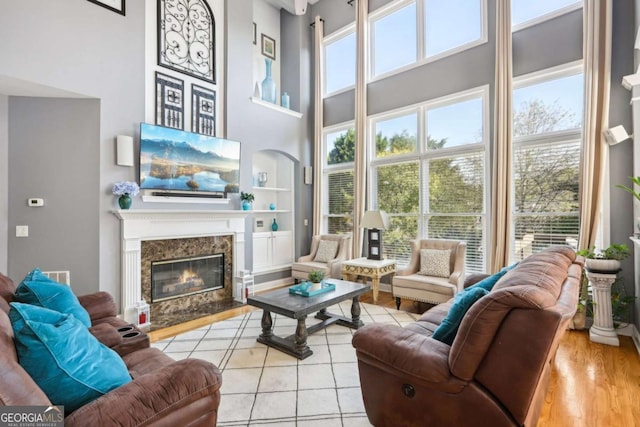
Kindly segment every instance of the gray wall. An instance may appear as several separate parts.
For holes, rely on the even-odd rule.
[[[87,1],[67,0],[52,2],[44,0],[25,0],[4,5],[0,20],[0,38],[13,42],[0,44],[0,75],[30,83],[59,89],[97,100],[99,107],[99,133],[84,141],[86,162],[94,165],[94,179],[76,183],[77,198],[88,197],[85,223],[95,222],[93,230],[81,231],[63,222],[57,226],[65,236],[65,246],[82,248],[83,264],[76,261],[77,255],[71,252],[55,255],[48,251],[34,252],[30,249],[38,244],[36,235],[17,241],[11,237],[7,256],[0,249],[0,268],[4,257],[11,260],[4,271],[17,280],[35,266],[63,265],[70,266],[75,289],[80,293],[104,290],[112,293],[120,302],[120,224],[111,211],[117,208],[115,198],[110,192],[113,182],[137,179],[137,169],[115,166],[114,138],[119,134],[139,136],[139,122],[144,121],[145,103],[145,4],[154,5],[155,1],[128,1],[124,17]],[[294,50],[294,55],[283,52],[279,57],[284,74],[280,91],[285,90],[290,94],[292,107],[304,114],[302,120],[253,104],[249,99],[253,91],[252,56],[252,33],[253,9],[251,0],[226,1],[226,20],[217,21],[226,29],[227,64],[226,137],[242,142],[241,164],[241,188],[251,188],[252,155],[255,151],[269,149],[285,153],[296,162],[296,175],[300,175],[300,167],[311,163],[310,122],[310,31],[305,18],[282,14],[283,47]],[[46,207],[46,216],[11,205],[6,220],[2,221],[2,199],[21,200],[40,186],[43,177],[36,175],[13,177],[13,168],[10,177],[18,183],[16,188],[6,186],[6,180],[0,181],[0,245],[5,246],[9,237],[1,235],[4,228],[14,229],[16,222],[28,224],[33,232],[50,228],[52,218],[62,217],[63,211],[55,203]],[[34,159],[43,160],[44,153],[37,147],[18,149],[14,140],[2,140],[2,126],[13,128],[1,106],[4,98],[0,98],[0,152],[8,146],[11,152],[9,163],[21,164]],[[310,215],[311,187],[294,183],[298,202],[296,255],[309,239],[301,221]],[[136,197],[133,208],[184,209],[184,205],[145,203]],[[248,269],[252,266],[251,219],[247,219],[246,259]],[[235,198],[230,206],[189,205],[190,209],[239,209],[239,201]],[[19,110],[32,124],[38,122],[28,107]],[[66,99],[64,108],[73,108],[73,102]],[[23,103],[12,100],[9,110]],[[11,114],[12,120],[18,120],[18,112]],[[34,137],[43,136],[34,129]]]
[[[310,164],[311,153],[310,120],[312,116],[309,111],[310,103],[310,29],[304,16],[295,16],[281,12],[281,38],[282,42],[281,57],[281,87],[276,88],[279,92],[288,91],[292,109],[304,113],[301,119],[262,106],[249,101],[253,91],[252,48],[252,34],[253,8],[251,0],[226,1],[227,56],[226,105],[226,128],[228,138],[242,141],[240,189],[250,189],[252,182],[252,154],[264,149],[280,152],[295,161],[295,175],[301,177],[301,167]],[[308,247],[310,227],[303,227],[302,220],[310,215],[311,209],[307,204],[298,202],[296,206],[296,257],[302,248]],[[249,269],[252,264],[252,216],[246,219],[246,249],[245,258]],[[297,201],[308,200],[312,190],[311,186],[303,185],[299,181],[294,184]],[[291,275],[284,273],[255,278],[257,283]]]
[[[35,267],[39,267],[43,270],[70,270],[72,288],[79,293],[85,293],[97,287],[97,278],[95,272],[99,270],[97,248],[83,246],[82,241],[97,242],[99,237],[99,224],[98,209],[100,197],[99,189],[99,159],[95,145],[86,142],[99,140],[100,120],[99,100],[25,97],[9,97],[9,157],[11,161],[9,165],[9,224],[29,224],[29,238],[16,237],[14,232],[9,237],[9,267],[16,280]],[[32,197],[42,198],[46,201],[44,207],[29,207],[26,200]]]
[[[111,292],[120,301],[120,256],[119,223],[110,211],[115,208],[115,198],[110,192],[113,182],[135,178],[133,169],[115,166],[114,137],[119,134],[134,135],[144,116],[144,1],[127,1],[126,17],[87,1],[73,0],[48,1],[44,0],[24,0],[19,2],[5,2],[0,19],[0,39],[12,41],[0,44],[0,75],[71,92],[96,100],[91,105],[99,104],[99,132],[83,139],[82,161],[92,166],[92,176],[85,180],[80,176],[65,184],[76,189],[66,197],[74,197],[77,203],[87,200],[87,207],[77,208],[89,217],[82,224],[93,224],[93,229],[79,229],[65,221],[54,225],[50,220],[60,218],[67,209],[59,204],[57,191],[49,201],[50,205],[38,214],[32,209],[26,222],[36,234],[17,243],[12,237],[8,250],[10,259],[7,271],[12,278],[20,279],[30,267],[55,265],[73,267],[71,273],[75,292],[82,293],[103,290]],[[25,204],[24,197],[42,191],[44,178],[37,173],[21,174],[19,180],[14,177],[15,168],[11,168],[9,180],[15,184],[7,190],[0,186],[0,199],[7,197]],[[48,140],[39,138],[40,147],[16,147],[14,141],[9,140],[9,165],[44,163],[53,159],[45,157]],[[48,230],[55,226],[64,238],[59,247],[80,248],[82,253],[58,251],[36,251],[39,230]],[[16,220],[24,220],[23,206],[9,206],[9,230],[14,229]],[[45,136],[48,129],[37,119],[30,120],[30,126],[41,131],[36,136]],[[63,157],[54,159],[64,165],[74,158],[66,149]],[[60,105],[73,109],[73,101],[64,102]],[[26,108],[20,111],[30,119],[31,111]],[[23,120],[10,111],[11,120]],[[9,109],[14,105],[24,105],[12,99]],[[75,120],[66,119],[71,129]],[[9,132],[13,127],[13,123],[9,122]],[[56,115],[52,108],[49,114]]]
[[[632,128],[631,108],[630,104],[631,92],[623,88],[621,84],[623,76],[634,73],[634,51],[633,47],[635,36],[634,6],[632,0],[613,1],[613,18],[611,84],[611,90],[609,124],[613,126],[621,124],[630,132]],[[633,244],[628,238],[634,234],[633,199],[628,193],[614,187],[618,184],[630,185],[628,177],[633,175],[633,144],[631,140],[610,147],[609,169],[610,185],[610,207],[611,229],[610,240],[614,243],[626,243],[633,251]],[[633,255],[622,262],[622,271],[619,276],[623,279],[625,288],[628,295],[635,295]],[[640,321],[638,301],[636,298],[636,309],[634,315],[636,328],[640,329]]]
[[[0,272],[7,272],[7,268],[8,246],[7,242],[8,234],[8,97],[0,94]]]

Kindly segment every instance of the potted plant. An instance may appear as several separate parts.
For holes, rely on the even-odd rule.
[[[118,201],[119,205],[121,209],[129,209],[131,205],[132,201],[131,196],[136,196],[139,192],[139,187],[136,182],[126,181],[115,183],[112,188],[112,193],[117,196],[119,196]]]
[[[253,193],[244,192],[240,192],[240,196],[242,208],[244,210],[250,210],[251,208],[252,202],[254,201],[255,197]]]
[[[324,271],[318,270],[313,270],[309,273],[308,278],[310,282],[311,280],[312,284],[311,290],[315,290],[320,289],[322,285],[322,280],[324,279],[325,275]]]
[[[624,244],[610,244],[607,248],[601,249],[597,249],[594,247],[577,251],[576,254],[586,257],[586,268],[596,272],[616,272],[620,270],[621,261],[630,255],[630,249]]]
[[[631,296],[626,294],[624,283],[622,278],[618,278],[612,285],[611,292],[612,316],[615,328],[623,327],[630,323],[630,310],[636,298],[635,296]]]
[[[624,190],[628,192],[633,195],[636,199],[640,201],[640,193],[636,192],[633,188],[629,187],[619,184],[617,184],[616,187]],[[628,178],[632,181],[633,185],[637,185],[640,186],[640,176],[636,177],[630,177]]]
[[[632,183],[631,187],[624,186],[626,185],[617,184],[616,187],[628,192],[633,195],[634,198],[640,201],[640,193],[634,190],[634,186],[640,186],[640,176],[634,177],[629,177]],[[640,216],[636,220],[636,225],[637,231],[634,233],[636,237],[640,237]]]

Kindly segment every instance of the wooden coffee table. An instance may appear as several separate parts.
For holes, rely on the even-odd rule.
[[[360,310],[359,296],[371,289],[368,285],[336,279],[326,279],[325,282],[333,283],[337,289],[316,296],[308,297],[290,294],[288,288],[279,289],[259,295],[251,296],[247,299],[247,304],[264,309],[261,323],[262,332],[256,341],[277,349],[302,360],[312,355],[313,351],[307,346],[307,336],[334,323],[351,328],[357,329],[364,325],[360,318],[361,308]],[[273,328],[272,312],[297,320],[296,334],[284,338],[274,335]],[[348,299],[352,299],[351,318],[345,317],[327,312],[326,308]],[[317,312],[315,317],[324,321],[307,328],[306,323],[307,315]]]

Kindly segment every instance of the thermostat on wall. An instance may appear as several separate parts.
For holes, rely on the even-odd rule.
[[[40,198],[29,198],[28,201],[28,206],[33,207],[40,207],[44,206],[44,199]]]

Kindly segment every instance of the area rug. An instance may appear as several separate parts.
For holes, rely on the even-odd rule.
[[[191,357],[207,360],[217,365],[222,372],[223,380],[217,426],[221,426],[348,427],[370,426],[365,412],[361,394],[355,349],[351,345],[353,330],[335,324],[308,337],[308,344],[314,354],[304,360],[300,360],[255,341],[261,332],[260,324],[262,311],[258,310],[151,344],[176,360]],[[389,323],[403,326],[414,321],[418,315],[374,305],[362,303],[361,319],[366,323]],[[295,333],[296,321],[279,315],[274,315],[274,333],[282,337]],[[328,311],[350,317],[351,301],[330,307]],[[307,326],[319,321],[310,316],[307,320]]]

